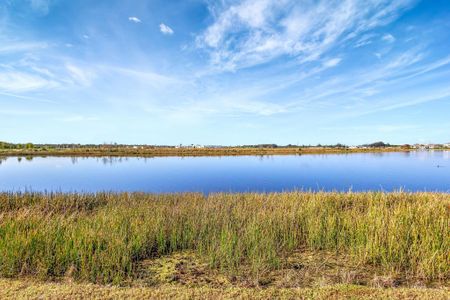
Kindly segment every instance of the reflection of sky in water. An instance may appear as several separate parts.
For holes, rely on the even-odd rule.
[[[25,189],[39,191],[49,190],[66,191],[98,191],[102,190],[123,191],[172,192],[195,191],[203,192],[228,191],[238,192],[253,191],[265,192],[301,189],[308,190],[333,190],[346,191],[350,189],[355,191],[370,190],[397,190],[401,188],[413,191],[441,191],[450,192],[450,151],[418,151],[414,152],[316,155],[209,157],[171,157],[149,158],[119,157],[97,157],[93,158],[79,157],[19,157],[0,158],[0,190],[21,190]]]

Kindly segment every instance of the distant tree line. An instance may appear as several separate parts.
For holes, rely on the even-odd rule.
[[[12,143],[4,142],[0,141],[0,149],[46,149],[50,150],[53,149],[111,149],[136,148],[146,149],[163,148],[173,148],[176,146],[162,145],[133,145],[112,143],[96,144],[70,144],[66,143],[60,144],[44,144],[22,143]]]
[[[372,148],[380,148],[391,147],[395,146],[388,143],[385,143],[381,141],[373,143],[369,144],[365,144],[361,146]]]
[[[50,144],[16,143],[0,142],[0,149],[42,149],[46,150],[65,149],[99,149],[97,150],[105,149],[109,150],[130,148],[145,149],[170,148],[174,148],[177,146],[167,145],[150,145],[138,144],[134,145],[113,143],[93,144],[70,144],[66,143],[58,144]],[[345,149],[350,148],[349,146],[341,143],[333,144],[302,145],[296,145],[292,144],[282,145],[268,143],[266,144],[255,144],[235,146],[204,146],[204,148],[314,148],[330,148]],[[397,145],[393,145],[381,141],[362,145],[358,147],[373,148],[397,147]],[[403,145],[404,149],[410,145]]]
[[[35,145],[33,143],[17,144],[10,143],[4,142],[0,142],[0,149],[31,149],[35,148]]]
[[[349,146],[339,143],[335,144],[326,145],[318,144],[314,146],[315,145],[298,145],[290,144],[284,145],[270,144],[266,144],[246,145],[239,146],[237,147],[246,148],[309,148],[313,147],[326,148],[348,148]]]

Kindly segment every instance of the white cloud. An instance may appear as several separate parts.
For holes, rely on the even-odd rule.
[[[387,110],[391,110],[446,98],[450,90],[445,86],[439,94],[436,90],[407,94],[417,85],[421,85],[442,79],[443,74],[433,72],[450,64],[450,56],[428,64],[417,64],[424,59],[424,54],[413,49],[389,59],[386,57],[386,64],[375,66],[369,70],[365,68],[345,74],[338,75],[310,88],[298,95],[297,99],[292,101],[292,105],[288,107],[288,111],[297,111],[303,108],[305,102],[317,105],[326,105],[330,107],[349,108],[343,116],[357,116]],[[336,113],[335,118],[340,114]],[[425,74],[429,75],[419,77]]]
[[[329,68],[334,67],[340,64],[341,60],[341,58],[334,58],[332,59],[326,60],[323,64],[323,66]]]
[[[384,36],[383,34],[382,40],[387,42],[390,43],[394,42],[396,40],[394,36],[390,34],[385,34]]]
[[[353,131],[377,131],[385,133],[400,131],[403,131],[413,129],[418,129],[422,127],[417,125],[411,124],[400,125],[396,124],[379,124],[381,125],[377,125],[363,126],[362,125],[356,126],[343,126],[335,127],[337,126],[329,127],[325,127],[321,128],[322,130],[335,131],[348,131],[346,132]]]
[[[441,101],[448,101],[450,98],[450,89],[444,89],[442,90],[434,91],[426,95],[420,97],[416,96],[413,100],[408,99],[403,101],[398,101],[394,103],[386,105],[387,104],[382,104],[372,109],[359,114],[360,115],[364,115],[371,114],[383,111],[389,111],[407,107],[414,106],[430,102]]]
[[[224,107],[225,109],[240,113],[256,114],[263,116],[269,116],[273,115],[287,112],[286,108],[282,105],[271,103],[259,101],[241,101],[239,102],[235,102],[227,103]]]
[[[47,43],[39,42],[18,42],[2,41],[2,45],[0,45],[0,54],[3,53],[11,53],[24,52],[42,49],[46,49],[49,45]]]
[[[325,52],[342,43],[355,38],[361,33],[378,26],[385,25],[393,20],[414,2],[413,0],[399,0],[394,2],[381,0],[362,1],[346,0],[324,0],[316,2],[291,0],[263,0],[259,1],[245,0],[237,3],[233,1],[230,5],[215,6],[210,8],[215,16],[214,21],[202,34],[197,37],[197,46],[206,50],[210,53],[211,63],[216,67],[223,70],[234,70],[252,66],[267,62],[284,55],[298,58],[300,62],[318,60]],[[364,43],[370,43],[368,38]]]
[[[79,84],[85,86],[90,86],[92,81],[95,77],[95,76],[94,72],[90,70],[86,70],[72,64],[69,63],[65,65],[69,75],[74,82],[73,83]]]
[[[22,95],[20,94],[16,94],[5,92],[1,92],[0,90],[0,95],[12,98],[23,100],[31,100],[37,102],[48,103],[52,103],[52,104],[56,103],[55,101],[47,99],[40,98],[29,96]]]
[[[355,48],[359,48],[370,44],[372,43],[372,38],[376,35],[372,34],[365,34],[358,40],[357,40],[354,46]]]
[[[47,78],[55,78],[55,74],[54,74],[48,69],[44,67],[40,67],[32,65],[29,65],[30,70],[31,70],[40,75],[42,75],[46,77]]]
[[[128,20],[135,23],[141,23],[141,20],[139,18],[132,16],[133,17],[129,17]]]
[[[165,113],[171,114],[173,117],[177,118],[189,116],[189,118],[197,118],[201,116],[222,115],[234,116],[239,115],[255,115],[265,117],[272,116],[278,114],[287,113],[285,105],[250,99],[245,96],[247,95],[240,96],[236,93],[232,93],[225,96],[221,95],[213,94],[205,96],[205,98],[187,102],[171,107],[169,107]],[[152,111],[150,108],[149,112]]]
[[[163,23],[162,23],[158,26],[160,27],[160,31],[164,34],[168,35],[172,35],[174,32],[171,28]]]
[[[163,75],[155,72],[147,71],[143,71],[137,70],[130,68],[126,68],[110,66],[98,66],[102,69],[108,72],[114,72],[118,74],[123,76],[132,78],[138,81],[144,82],[147,85],[157,87],[165,87],[169,85],[175,85],[180,86],[187,83],[183,81],[176,78]]]
[[[13,92],[25,92],[37,90],[42,89],[47,89],[57,87],[58,83],[38,76],[26,73],[15,71],[9,71],[7,72],[0,73],[0,91]]]
[[[390,70],[392,69],[396,70],[400,69],[405,68],[418,62],[422,60],[424,56],[424,54],[423,53],[419,53],[415,51],[408,51],[403,53],[402,53],[396,57],[397,58],[391,60],[385,67],[386,70]]]

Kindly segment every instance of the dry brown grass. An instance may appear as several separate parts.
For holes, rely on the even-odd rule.
[[[90,284],[60,283],[44,283],[28,280],[2,280],[0,282],[0,298],[5,300],[30,299],[215,299],[325,299],[418,299],[443,300],[449,298],[449,289],[434,289],[412,288],[385,289],[346,285],[336,285],[312,288],[221,288],[199,287],[162,286],[157,288],[141,287],[127,287],[105,286]]]

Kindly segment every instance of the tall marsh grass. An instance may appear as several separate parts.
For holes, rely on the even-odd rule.
[[[428,280],[448,278],[450,258],[450,195],[430,193],[311,193],[294,192],[269,194],[181,194],[159,195],[136,193],[65,194],[61,193],[0,193],[0,277],[35,276],[43,279],[62,276],[70,276],[78,280],[118,284],[130,279],[141,260],[182,250],[192,250],[205,257],[213,267],[237,273],[243,265],[257,273],[283,264],[283,257],[291,251],[304,248],[329,250],[350,254],[358,263],[379,265],[387,271],[398,272]]]

